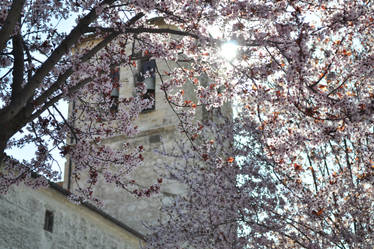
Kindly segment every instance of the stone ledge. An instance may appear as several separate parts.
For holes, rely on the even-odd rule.
[[[125,224],[111,216],[105,212],[91,204],[87,202],[86,202],[81,204],[81,205],[98,214],[104,218],[105,219],[113,223],[140,239],[144,241],[145,241],[145,236],[139,232],[129,227]],[[65,196],[67,196],[71,193],[56,183],[50,181],[49,186],[49,187],[55,190],[61,194]]]

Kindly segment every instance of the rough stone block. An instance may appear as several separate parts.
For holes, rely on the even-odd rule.
[[[42,248],[39,243],[40,239],[39,234],[35,231],[28,230],[17,224],[13,223],[6,222],[2,219],[0,219],[1,226],[0,227],[0,248],[5,249],[15,249],[13,248],[21,249],[38,248]]]

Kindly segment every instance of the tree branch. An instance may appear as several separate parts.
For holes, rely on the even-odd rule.
[[[189,36],[198,39],[198,35],[190,33],[189,32],[172,29],[166,28],[156,28],[158,29],[152,28],[127,28],[123,33],[129,34],[128,33],[134,34],[147,33],[157,33],[161,34],[165,33],[178,35],[185,36]],[[95,27],[91,27],[89,28],[88,28],[87,32],[94,32],[98,30],[105,32],[119,32],[112,28]]]
[[[16,26],[17,22],[21,16],[22,9],[25,2],[25,0],[13,0],[13,2],[9,11],[6,19],[1,30],[0,31],[0,53],[6,46],[7,42],[10,38],[10,37]]]
[[[25,124],[32,121],[32,120],[36,118],[40,115],[46,110],[50,107],[52,106],[60,100],[64,95],[65,94],[61,93],[60,94],[52,98],[47,102],[39,109],[34,113],[26,118],[24,122]],[[92,78],[86,78],[73,87],[68,90],[70,91],[68,92],[73,93],[86,84],[92,80]]]
[[[50,87],[33,102],[34,105],[39,105],[45,102],[49,96],[50,96],[61,87],[64,82],[68,79],[74,71],[73,70],[71,66],[70,68],[66,70],[64,74],[60,75],[54,84]],[[100,42],[93,48],[88,52],[80,58],[80,62],[82,63],[87,61],[93,57],[97,52],[103,48],[108,44],[121,33],[117,32],[113,32]],[[128,21],[127,26],[131,25],[144,16],[144,14],[143,13],[139,13]],[[80,87],[89,82],[90,81],[83,80],[83,81],[79,83],[74,87],[71,89],[75,89],[74,91],[78,90],[77,86]],[[86,82],[83,85],[82,82]]]
[[[92,22],[96,20],[97,16],[96,9],[92,9],[86,16],[82,18],[74,29],[70,33],[52,53],[48,58],[35,73],[31,78],[27,84],[22,91],[22,97],[17,98],[2,110],[0,112],[0,117],[1,123],[8,122],[18,114],[18,113],[32,97],[36,89],[40,86],[43,81],[44,77],[53,69],[57,62],[61,59],[63,55],[67,54],[70,50],[78,41],[81,37],[86,31],[88,27]],[[101,3],[101,5],[111,4],[115,0],[106,0]]]
[[[66,70],[63,74],[59,76],[55,83],[51,86],[36,99],[33,103],[33,104],[37,106],[40,105],[46,101],[49,96],[50,96],[62,86],[66,81],[74,72],[73,68],[71,66],[70,68]],[[94,56],[98,51],[104,47],[114,39],[118,34],[119,33],[112,33],[83,56],[82,56],[80,61],[81,63],[85,62]]]
[[[14,100],[19,95],[23,81],[24,69],[24,49],[23,44],[22,37],[20,33],[18,33],[18,34],[14,36],[12,40],[13,44],[13,49],[12,53],[14,57],[13,75],[12,90],[12,95],[11,99]]]

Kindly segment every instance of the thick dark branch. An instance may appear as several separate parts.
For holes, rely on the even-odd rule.
[[[24,68],[24,51],[22,37],[20,33],[18,33],[18,34],[14,36],[12,40],[13,44],[13,49],[12,53],[14,57],[13,77],[12,88],[12,100],[14,100],[19,94],[20,93],[23,80]]]
[[[26,106],[19,112],[17,114],[11,123],[8,123],[9,129],[6,130],[6,134],[2,135],[0,132],[0,162],[4,154],[2,153],[4,150],[8,139],[26,124],[32,121],[39,116],[50,107],[57,103],[65,94],[61,93],[51,98],[51,94],[45,98],[46,103],[36,111],[33,113],[35,109],[35,104],[30,104]],[[83,80],[74,86],[69,89],[69,93],[73,93],[86,84],[92,80],[92,78],[88,78]],[[46,99],[50,98],[48,101]]]
[[[17,115],[18,112],[24,107],[26,103],[30,101],[35,91],[41,84],[46,75],[51,71],[58,62],[65,54],[69,53],[71,49],[78,41],[81,37],[86,31],[89,25],[98,17],[96,13],[96,9],[94,9],[80,20],[78,24],[53,52],[45,62],[41,66],[35,73],[23,90],[22,93],[22,97],[18,97],[2,110],[0,112],[0,122],[8,122]],[[102,5],[110,4],[114,2],[114,0],[106,0],[102,2]]]
[[[50,87],[33,102],[34,105],[39,105],[45,102],[48,98],[50,96],[62,86],[71,75],[74,71],[71,66],[70,68],[66,70],[63,74],[59,76],[55,83]],[[83,63],[87,61],[93,57],[96,53],[107,45],[115,38],[121,33],[118,32],[113,32],[101,41],[89,51],[80,58],[80,63]],[[127,26],[131,25],[144,16],[144,14],[143,13],[139,13],[128,21]],[[77,86],[82,87],[83,86],[82,82],[90,82],[85,80],[79,83],[75,87],[71,88],[76,90],[73,91],[76,91]]]
[[[23,48],[24,48],[27,60],[30,66],[32,64],[32,60],[33,58],[27,45],[24,40],[22,40],[23,44]],[[25,72],[27,72],[27,80],[29,80],[32,76],[32,69],[29,69]]]
[[[123,33],[130,33],[135,34],[146,33],[150,33],[163,34],[167,33],[168,34],[172,34],[184,36],[189,36],[197,39],[199,37],[195,34],[194,34],[187,32],[173,29],[167,28],[141,28],[127,28]],[[88,32],[96,32],[94,31],[100,30],[104,32],[115,32],[117,31],[113,28],[106,28],[96,27],[92,27],[88,29]]]
[[[189,36],[198,39],[198,35],[187,32],[173,29],[165,28],[158,29],[148,28],[129,28],[124,32],[129,33],[139,34],[142,33],[166,33],[178,35],[185,36]]]
[[[68,68],[63,74],[59,76],[55,83],[51,86],[36,99],[33,103],[35,106],[40,105],[46,101],[49,96],[50,96],[62,86],[71,75],[74,71],[72,67]],[[84,55],[82,56],[80,61],[81,63],[85,62],[94,56],[98,51],[104,47],[114,39],[118,34],[119,33],[112,33],[88,52]]]
[[[65,94],[61,93],[60,94],[52,98],[47,102],[39,109],[34,113],[30,116],[27,117],[24,121],[25,124],[32,121],[40,115],[50,107],[57,103],[64,95]],[[73,93],[77,91],[80,88],[89,82],[92,81],[92,78],[86,78],[73,87],[69,89],[69,93]]]
[[[1,30],[0,31],[0,53],[6,46],[7,42],[10,38],[10,37],[16,26],[17,22],[21,16],[22,9],[25,2],[25,0],[13,0],[13,2],[9,11],[6,19]]]

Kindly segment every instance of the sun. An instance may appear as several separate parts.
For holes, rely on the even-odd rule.
[[[229,41],[222,44],[220,50],[220,55],[225,59],[229,61],[231,61],[236,57],[238,50],[238,46],[237,42],[233,41]]]

